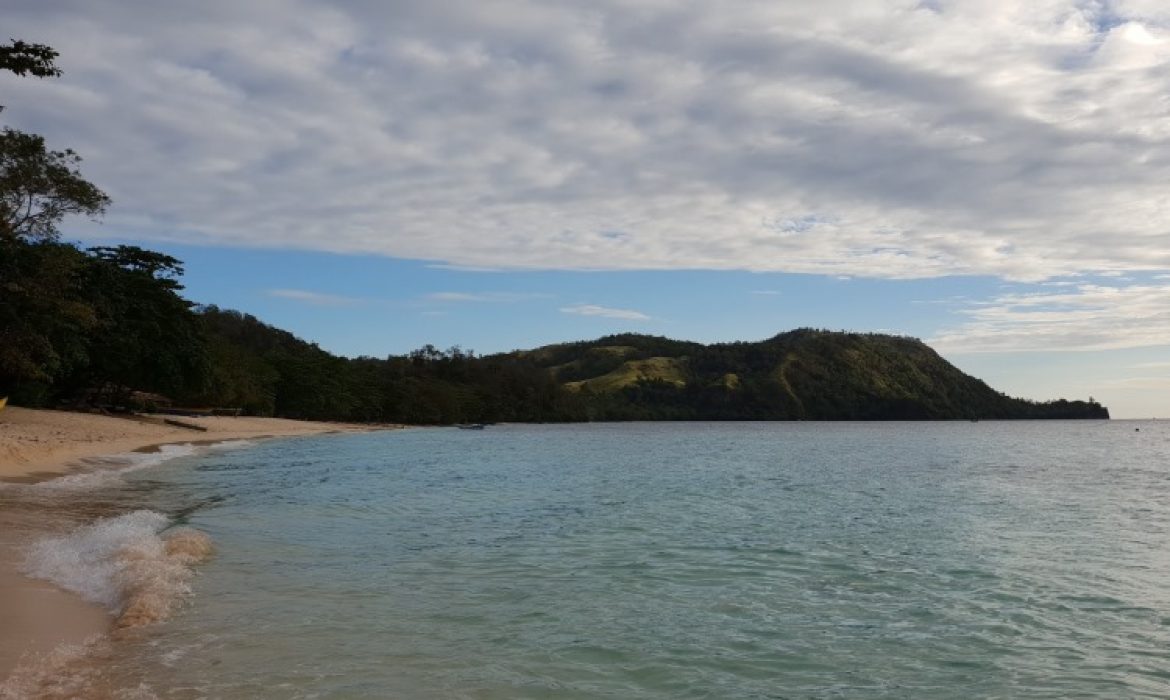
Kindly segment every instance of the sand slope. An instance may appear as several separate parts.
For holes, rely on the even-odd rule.
[[[119,453],[157,444],[296,435],[343,431],[361,431],[371,429],[364,425],[290,420],[277,418],[235,417],[184,418],[180,420],[208,428],[203,432],[109,416],[8,407],[0,412],[0,479],[53,475],[69,471],[72,464],[82,458]]]

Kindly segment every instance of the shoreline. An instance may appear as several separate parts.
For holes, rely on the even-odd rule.
[[[101,415],[9,407],[0,412],[0,490],[8,485],[28,485],[78,473],[117,467],[111,458],[125,454],[159,452],[166,445],[210,446],[226,442],[327,434],[343,434],[406,428],[402,425],[370,425],[249,417],[214,417],[183,419],[208,429],[202,432],[166,425],[156,418],[132,419]],[[55,513],[0,512],[0,690],[25,664],[50,655],[67,645],[82,645],[113,630],[114,618],[108,610],[46,581],[31,578],[21,573],[22,553],[32,539],[52,533],[66,522],[68,508],[84,504],[84,493],[61,504]]]
[[[242,439],[258,439],[318,434],[362,432],[406,428],[402,424],[379,425],[323,422],[261,417],[212,417],[187,418],[183,421],[206,428],[203,432],[162,424],[161,418],[149,416],[137,419],[91,414],[11,407],[0,411],[0,483],[7,481],[33,483],[76,471],[82,461],[124,453],[151,451],[166,444],[191,444],[200,445]]]

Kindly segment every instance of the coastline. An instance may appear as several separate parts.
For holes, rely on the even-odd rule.
[[[206,433],[167,425],[156,419],[136,420],[109,416],[9,407],[0,412],[0,484],[30,484],[64,476],[82,469],[93,470],[96,460],[134,452],[152,452],[171,444],[211,445],[228,441],[336,433],[350,433],[407,427],[400,425],[367,425],[250,417],[203,417],[183,420],[206,428]],[[21,554],[31,538],[60,527],[65,510],[55,514],[0,513],[0,686],[29,659],[44,658],[67,645],[80,645],[111,630],[114,620],[108,611],[50,583],[25,577],[20,571]]]
[[[101,415],[9,407],[0,412],[0,481],[34,482],[75,471],[80,460],[136,451],[146,451],[165,444],[204,444],[233,440],[401,428],[406,426],[320,422],[258,417],[215,417],[184,418],[184,422],[207,428],[205,433],[151,421],[149,417],[144,421]]]

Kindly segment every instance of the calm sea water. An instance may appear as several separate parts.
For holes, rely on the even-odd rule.
[[[109,663],[135,691],[163,698],[986,698],[1170,698],[1170,422],[956,423],[651,424],[493,427],[481,432],[439,429],[288,439],[187,456],[81,488],[112,509],[99,522],[53,543],[54,549],[92,549],[180,524],[210,534],[218,552],[180,584],[193,592],[172,617],[118,641]],[[118,581],[83,570],[101,557],[72,556],[49,576],[67,577],[69,565],[83,567],[75,586],[115,607]]]

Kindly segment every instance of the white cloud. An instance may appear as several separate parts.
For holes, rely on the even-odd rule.
[[[270,289],[265,293],[271,297],[287,299],[308,304],[313,306],[326,307],[333,307],[356,306],[367,302],[361,299],[297,289]]]
[[[961,352],[1103,350],[1170,345],[1170,285],[1107,286],[1085,284],[1068,291],[1030,294],[1007,294],[987,302],[973,305],[964,312],[970,319],[958,327],[944,331],[929,342],[942,351]]]
[[[580,304],[559,309],[563,313],[614,319],[644,321],[651,320],[650,316],[635,310],[621,309],[588,304]]]
[[[1155,390],[1163,391],[1170,390],[1170,378],[1166,377],[1130,377],[1102,382],[1102,386],[1108,389],[1122,389]]]
[[[1164,76],[1170,68],[1170,10],[1153,0],[1088,3],[1075,0],[944,2],[829,0],[818,2],[633,3],[626,0],[414,3],[212,0],[192,6],[129,0],[14,0],[5,6],[6,33],[60,49],[65,76],[48,82],[0,76],[7,122],[47,135],[55,147],[73,146],[87,159],[82,170],[115,198],[104,230],[140,239],[385,254],[471,269],[743,269],[891,278],[976,274],[1031,281],[1075,273],[1170,270],[1169,113]]]
[[[435,292],[425,296],[425,300],[439,302],[450,302],[511,303],[537,299],[548,298],[550,295],[539,293],[486,292],[469,293],[461,292]]]

